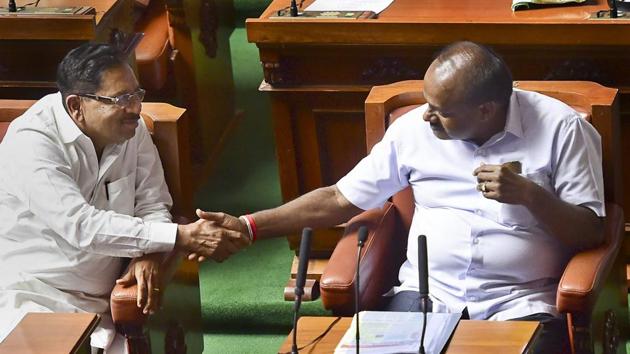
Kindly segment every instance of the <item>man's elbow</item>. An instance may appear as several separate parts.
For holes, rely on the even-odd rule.
[[[591,222],[590,227],[584,229],[589,230],[584,236],[584,242],[581,248],[584,249],[590,249],[598,247],[605,243],[604,226],[603,218],[599,217],[595,217]]]

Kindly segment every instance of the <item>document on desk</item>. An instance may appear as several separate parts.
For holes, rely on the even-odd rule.
[[[536,5],[557,5],[569,3],[574,3],[578,4],[583,3],[587,0],[512,0],[512,10],[514,11],[526,9],[530,9],[530,5],[538,6]]]
[[[415,312],[394,312],[372,311],[362,311],[359,318],[360,324],[360,352],[365,353],[383,354],[388,353],[418,353],[423,320],[423,314]],[[461,314],[427,313],[428,320],[426,329],[424,345],[426,354],[437,354],[441,353],[459,321]],[[335,349],[335,354],[350,354],[356,352],[355,332],[356,320],[356,314],[349,328]]]
[[[394,0],[315,0],[312,4],[305,9],[305,11],[372,11],[377,14],[381,12],[391,4]]]

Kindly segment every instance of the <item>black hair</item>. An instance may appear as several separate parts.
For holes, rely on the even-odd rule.
[[[64,58],[58,66],[57,71],[57,86],[62,95],[64,106],[66,97],[71,94],[77,94],[94,93],[100,89],[102,74],[109,69],[127,64],[126,55],[116,47],[108,44],[104,44],[88,42],[70,51]]]
[[[513,89],[513,80],[511,72],[501,57],[496,54],[493,50],[485,46],[473,42],[463,41],[451,44],[440,51],[436,57],[436,62],[441,63],[452,61],[456,57],[464,57],[463,61],[458,61],[457,68],[463,70],[461,78],[466,81],[462,84],[463,92],[463,98],[467,103],[478,104],[494,101],[506,106],[508,105]]]

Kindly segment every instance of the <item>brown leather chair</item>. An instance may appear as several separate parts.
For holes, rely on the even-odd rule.
[[[110,298],[112,317],[119,332],[126,336],[132,353],[150,353],[151,349],[145,325],[149,320],[149,326],[156,339],[164,337],[164,348],[153,348],[155,352],[178,353],[201,353],[203,349],[203,339],[201,329],[201,309],[199,288],[198,267],[196,262],[184,261],[182,257],[174,252],[166,257],[162,266],[163,301],[161,310],[149,318],[141,313],[136,305],[136,286],[127,287],[115,286]],[[176,220],[187,219],[191,220],[194,214],[190,185],[191,175],[188,147],[186,110],[164,103],[143,103],[142,116],[150,131],[161,158],[165,173],[165,178],[174,202],[171,212]],[[5,134],[10,122],[29,108],[36,101],[28,100],[0,100],[0,141]]]
[[[549,82],[523,81],[514,83],[519,88],[540,92],[563,101],[582,113],[583,117],[592,123],[602,137],[606,208],[605,229],[606,243],[596,248],[575,254],[568,264],[560,281],[557,294],[557,306],[559,311],[567,315],[573,353],[593,353],[593,337],[602,341],[607,353],[613,353],[618,343],[626,344],[619,338],[627,333],[628,319],[625,277],[625,265],[618,255],[624,232],[624,219],[622,210],[619,120],[617,90],[604,87],[591,82]],[[395,195],[383,208],[367,211],[350,220],[343,237],[336,247],[320,280],[320,290],[324,307],[338,314],[352,314],[354,309],[354,274],[356,258],[357,230],[359,225],[366,225],[370,231],[365,245],[361,266],[360,303],[363,310],[376,309],[383,305],[383,294],[397,283],[398,270],[405,259],[407,235],[412,219],[414,207],[412,194],[409,188]],[[404,113],[424,103],[422,81],[404,81],[389,85],[373,87],[365,103],[367,151],[381,139],[388,125]]]

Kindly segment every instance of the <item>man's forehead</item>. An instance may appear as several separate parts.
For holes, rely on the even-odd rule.
[[[101,76],[99,92],[100,94],[113,96],[126,93],[130,93],[136,91],[139,86],[134,74],[130,67],[127,65],[123,65],[110,68],[104,71]]]

